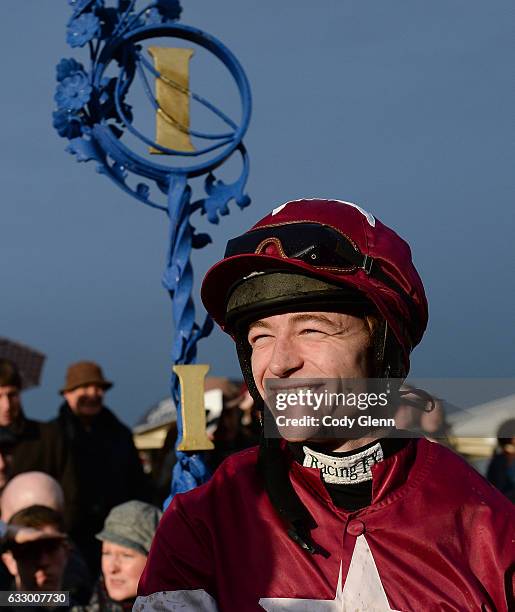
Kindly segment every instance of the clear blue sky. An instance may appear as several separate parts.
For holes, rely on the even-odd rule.
[[[248,191],[254,203],[243,212],[234,209],[212,233],[214,243],[194,257],[197,280],[222,253],[226,242],[282,201],[303,196],[337,197],[361,204],[409,240],[429,297],[430,321],[427,335],[413,356],[412,371],[418,376],[513,376],[515,368],[515,227],[514,202],[513,65],[515,9],[509,0],[393,0],[345,0],[257,2],[246,0],[184,0],[182,22],[211,32],[233,50],[246,69],[253,90],[254,112],[246,141],[252,161]],[[26,393],[24,401],[28,415],[45,420],[55,414],[67,363],[84,358],[98,360],[115,384],[106,402],[130,425],[147,407],[167,394],[172,326],[169,299],[159,284],[166,252],[166,217],[130,199],[94,170],[93,164],[79,164],[64,151],[65,143],[51,128],[55,66],[61,57],[80,57],[64,43],[69,7],[65,0],[10,2],[1,6],[2,83],[1,96],[0,334],[33,345],[48,355],[42,387]],[[210,363],[214,374],[238,376],[238,368],[231,342],[218,331],[200,345],[200,361]],[[210,76],[196,73],[196,90],[223,100],[223,93]]]

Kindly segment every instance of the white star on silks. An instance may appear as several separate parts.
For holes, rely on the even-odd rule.
[[[340,568],[335,598],[331,600],[300,599],[288,598],[261,598],[258,603],[268,612],[400,612],[391,609],[370,549],[365,537],[362,535],[357,538],[344,588],[342,590],[342,564]]]

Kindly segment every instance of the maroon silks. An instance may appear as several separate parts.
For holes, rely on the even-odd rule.
[[[423,439],[411,441],[405,448],[373,467],[373,504],[352,514],[334,506],[315,468],[305,468],[290,458],[290,477],[298,494],[318,526],[311,531],[312,539],[326,554],[309,555],[291,540],[266,494],[256,467],[257,449],[249,449],[226,460],[208,483],[188,493],[177,495],[161,520],[140,584],[136,610],[150,609],[156,602],[172,602],[167,609],[236,612],[272,610],[330,610],[467,611],[471,610],[508,611],[513,591],[513,570],[515,562],[515,507],[459,457],[441,445]]]

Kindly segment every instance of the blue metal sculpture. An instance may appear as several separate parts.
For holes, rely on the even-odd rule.
[[[80,162],[95,161],[98,172],[106,175],[128,194],[147,205],[165,212],[169,219],[169,245],[163,284],[171,296],[175,329],[171,356],[173,364],[190,364],[196,361],[196,343],[211,332],[213,322],[208,318],[200,325],[196,324],[192,290],[193,275],[190,260],[191,248],[202,248],[211,241],[208,234],[196,232],[190,220],[194,213],[206,214],[211,223],[218,223],[220,215],[229,214],[228,204],[233,198],[241,209],[251,203],[244,190],[248,172],[248,157],[242,141],[250,120],[251,98],[249,83],[239,61],[221,42],[200,30],[176,23],[182,10],[178,0],[158,0],[140,3],[136,0],[119,0],[111,7],[103,0],[69,0],[73,12],[67,27],[67,41],[70,47],[89,47],[89,66],[85,66],[74,59],[63,59],[57,66],[56,110],[53,114],[53,124],[59,135],[70,140],[67,149]],[[156,38],[179,39],[189,41],[213,54],[225,65],[238,87],[241,109],[241,120],[238,124],[207,100],[161,74],[144,55],[142,44]],[[206,147],[186,151],[167,147],[144,135],[134,124],[132,109],[127,100],[128,94],[137,77],[154,111],[196,140],[209,142]],[[162,109],[149,84],[149,77],[160,79],[213,113],[228,127],[222,133],[212,134],[191,130]],[[201,454],[190,455],[177,451],[177,463],[174,469],[172,494],[190,489],[204,481],[208,476]],[[212,172],[237,151],[242,159],[241,176],[229,185],[216,179]],[[173,164],[157,164],[124,142],[129,135],[136,145],[148,145],[156,152],[168,155]],[[192,202],[192,190],[187,180],[205,175],[205,197]],[[178,439],[182,438],[178,378],[173,374],[171,386],[172,397],[178,408]],[[134,185],[134,176],[143,179]]]

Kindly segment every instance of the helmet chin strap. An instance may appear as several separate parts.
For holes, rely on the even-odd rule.
[[[373,377],[385,379],[389,379],[393,378],[404,379],[406,375],[402,352],[398,343],[386,320],[382,319],[379,328],[374,335],[372,340],[374,357],[373,368]]]
[[[262,411],[263,409],[263,399],[258,390],[253,376],[251,362],[252,349],[247,339],[247,335],[244,331],[240,330],[235,335],[235,340],[238,358],[243,376],[249,392],[255,402],[256,408]]]

